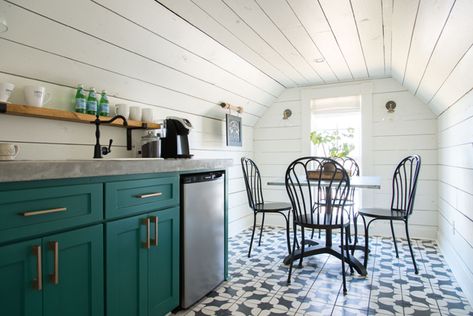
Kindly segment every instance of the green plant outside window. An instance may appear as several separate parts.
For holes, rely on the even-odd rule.
[[[325,130],[320,132],[316,131],[312,131],[310,134],[310,138],[312,142],[317,148],[317,149],[321,148],[325,157],[347,157],[355,148],[354,144],[346,141],[354,138],[354,128],[338,129],[333,130]]]

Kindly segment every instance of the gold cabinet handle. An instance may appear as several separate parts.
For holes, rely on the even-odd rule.
[[[151,240],[151,245],[156,246],[158,246],[158,217],[156,216],[151,216],[151,219],[154,224],[155,228],[155,238]]]
[[[136,196],[137,198],[142,199],[154,197],[161,196],[162,194],[162,192],[154,192],[156,193],[152,193],[139,195]]]
[[[58,268],[59,270],[59,264],[58,243],[57,241],[53,241],[48,243],[49,249],[53,251],[54,256],[53,263],[54,267],[53,270],[53,274],[48,275],[51,282],[52,283],[56,285],[59,284],[59,273]]]
[[[67,208],[61,207],[63,208],[58,208],[43,210],[33,211],[29,211],[21,213],[24,217],[34,216],[38,215],[42,215],[54,213],[63,212],[67,211]]]
[[[146,242],[143,243],[143,245],[145,249],[149,249],[151,245],[150,242],[150,218],[147,218],[143,220],[143,224],[147,225],[146,226],[146,233],[147,237],[146,238]]]
[[[33,246],[33,253],[36,257],[37,261],[36,262],[36,268],[37,278],[33,280],[33,288],[39,291],[43,290],[42,289],[42,264],[41,247],[40,245],[37,245]]]

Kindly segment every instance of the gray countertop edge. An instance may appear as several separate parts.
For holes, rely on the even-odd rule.
[[[0,162],[0,182],[10,182],[61,179],[101,176],[126,175],[136,174],[191,171],[225,169],[233,165],[233,159],[117,159],[104,160],[67,160],[9,161],[4,161]]]

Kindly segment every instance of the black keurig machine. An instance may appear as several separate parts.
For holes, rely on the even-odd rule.
[[[192,156],[190,153],[188,137],[189,131],[193,128],[191,123],[187,119],[176,117],[167,117],[164,121],[164,132],[161,136],[161,157],[166,158],[191,158]]]

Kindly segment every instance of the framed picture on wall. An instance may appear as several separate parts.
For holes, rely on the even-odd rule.
[[[242,145],[242,128],[241,117],[236,116],[228,114],[226,114],[226,145],[229,146],[237,146],[241,147]]]

